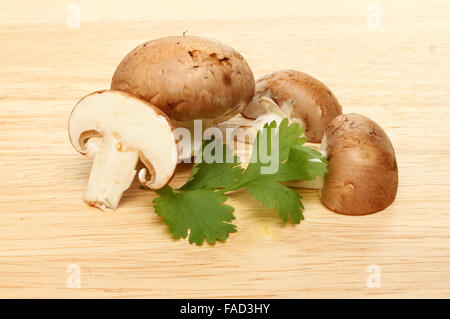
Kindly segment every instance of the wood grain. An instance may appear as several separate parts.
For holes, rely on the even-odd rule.
[[[325,1],[199,1],[158,3],[143,1],[79,1],[82,19],[79,30],[66,27],[68,1],[0,1],[0,26],[0,297],[296,297],[450,297],[450,124],[450,5],[448,1],[376,1],[382,11],[380,28],[372,29],[366,25],[368,1],[341,1],[331,6]],[[152,209],[152,192],[139,190],[137,182],[127,191],[119,210],[103,213],[86,205],[82,199],[91,163],[75,152],[68,141],[67,122],[70,111],[79,98],[95,90],[107,88],[115,68],[126,53],[140,43],[153,38],[185,32],[214,37],[234,47],[245,56],[257,77],[279,69],[292,68],[312,74],[331,88],[347,112],[357,112],[370,117],[385,129],[395,147],[400,171],[398,196],[393,205],[381,213],[360,217],[336,215],[321,205],[316,191],[300,190],[304,198],[306,220],[297,226],[283,224],[274,213],[250,198],[245,191],[234,194],[228,202],[236,208],[238,232],[231,235],[226,243],[199,247],[172,240],[165,225]],[[81,266],[81,288],[67,288],[67,269],[71,263]],[[377,264],[381,270],[381,288],[367,288],[367,265]],[[179,185],[189,173],[189,166],[181,166],[172,184]]]

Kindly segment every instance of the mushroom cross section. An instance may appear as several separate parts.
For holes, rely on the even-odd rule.
[[[173,132],[173,128],[167,118],[158,108],[127,93],[110,90],[93,93],[81,99],[72,111],[69,121],[69,137],[74,148],[83,155],[90,156],[95,156],[84,197],[88,203],[101,209],[109,208],[116,209],[124,191],[129,188],[135,176],[137,163],[140,158],[151,174],[149,181],[140,173],[140,178],[148,188],[159,189],[168,183],[173,175],[177,164],[177,141]],[[92,147],[88,141],[91,137],[102,137],[99,147]]]

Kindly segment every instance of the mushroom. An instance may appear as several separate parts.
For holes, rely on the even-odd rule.
[[[203,130],[224,121],[240,113],[253,97],[255,89],[255,84],[252,72],[244,58],[235,50],[214,40],[202,37],[192,36],[173,36],[153,40],[142,44],[133,50],[121,61],[114,74],[111,84],[111,89],[118,90],[130,93],[160,108],[171,120],[174,126],[188,128],[192,133],[195,120],[201,120]]]
[[[154,189],[160,189],[168,183],[173,175],[177,162],[177,143],[172,126],[165,115],[158,108],[127,93],[118,91],[106,90],[93,93],[82,98],[73,109],[69,121],[69,137],[74,148],[83,155],[95,157],[91,170],[88,185],[84,195],[85,200],[90,204],[104,210],[108,207],[113,209],[117,207],[123,193],[131,184],[136,173],[136,166],[139,158],[152,174],[149,180],[140,173],[140,180],[148,187]],[[87,142],[91,137],[102,137],[101,143],[98,148]]]
[[[270,114],[275,119],[287,117],[293,122],[298,122],[301,126],[305,128],[305,135],[308,142],[320,143],[326,126],[332,119],[338,115],[342,114],[342,107],[328,87],[321,82],[309,75],[298,71],[290,70],[282,70],[265,76],[259,79],[256,83],[256,92],[250,104],[243,110],[242,115],[248,118],[257,120],[253,126],[257,129],[258,117]]]
[[[353,113],[337,116],[326,127],[322,142],[321,148],[326,154],[328,158],[328,172],[324,178],[323,185],[318,184],[321,189],[321,201],[326,207],[335,212],[348,215],[362,215],[374,213],[382,210],[389,206],[395,198],[398,185],[398,171],[394,149],[387,135],[379,125],[365,116]],[[301,187],[303,182],[299,181],[296,186]]]

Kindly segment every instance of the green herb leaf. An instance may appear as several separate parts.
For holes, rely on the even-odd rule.
[[[202,149],[199,155],[202,160],[194,165],[188,182],[177,191],[167,186],[157,192],[160,196],[154,199],[155,212],[164,218],[164,222],[169,225],[170,231],[175,238],[185,238],[189,235],[189,242],[201,245],[205,239],[212,244],[219,240],[225,240],[230,232],[236,232],[236,227],[230,223],[234,218],[233,214],[234,208],[224,204],[227,198],[224,194],[230,191],[247,188],[251,196],[261,201],[264,206],[277,210],[280,218],[285,222],[289,220],[297,224],[304,218],[302,214],[304,207],[301,201],[301,196],[295,191],[279,183],[294,180],[311,180],[319,176],[324,176],[327,171],[327,160],[319,152],[309,147],[304,147],[305,138],[300,136],[305,132],[297,123],[289,124],[288,119],[284,119],[277,128],[276,122],[268,123],[259,131],[253,148],[248,167],[244,170],[239,164],[239,158],[233,155],[228,146],[219,144],[219,141],[207,141],[203,143]],[[271,160],[277,160],[278,167],[273,172],[266,170],[272,166]],[[208,148],[214,160],[205,158],[205,152]],[[223,153],[216,156],[215,151],[220,149]]]
[[[191,175],[187,183],[180,188],[180,190],[194,190],[203,187],[215,189],[229,187],[234,183],[236,178],[242,174],[243,170],[239,165],[239,158],[233,155],[233,151],[225,144],[220,146],[222,149],[222,153],[217,156],[218,161],[216,161],[209,163],[205,161],[203,151],[207,145],[211,145],[215,141],[208,141],[203,144],[202,150],[198,156],[202,156],[202,161],[195,164],[192,170]],[[215,156],[215,147],[210,155]]]
[[[304,207],[301,201],[301,196],[293,190],[277,182],[281,182],[295,180],[311,180],[318,176],[322,176],[326,173],[327,162],[320,152],[308,147],[304,147],[305,139],[301,135],[304,131],[296,122],[289,125],[287,119],[283,119],[277,129],[276,122],[274,121],[265,125],[263,130],[259,131],[255,142],[253,148],[249,164],[246,170],[228,190],[234,190],[242,188],[248,188],[250,195],[255,198],[261,201],[264,206],[277,209],[280,217],[285,222],[289,219],[295,223],[299,223],[304,218],[302,212]],[[264,163],[261,154],[265,154],[274,155],[273,159],[278,160],[278,170],[270,174],[266,174],[262,171],[264,167],[268,167],[271,163]],[[278,156],[275,155],[274,151],[278,151]]]
[[[275,179],[280,182],[299,180],[305,181],[314,179],[318,176],[324,176],[327,172],[327,165],[328,163],[326,157],[316,150],[312,148],[298,145],[295,145],[291,147],[288,160],[280,164],[279,170],[275,176]]]
[[[156,191],[160,196],[153,200],[155,211],[159,216],[163,216],[163,220],[169,227],[174,239],[187,238],[189,230],[189,242],[199,245],[203,243],[205,238],[210,244],[214,244],[218,240],[225,240],[229,233],[237,231],[235,225],[229,223],[235,218],[233,215],[234,208],[228,205],[223,204],[227,198],[211,189],[201,188],[188,191],[177,191],[168,186]]]
[[[301,201],[301,196],[295,191],[282,184],[275,182],[270,178],[266,181],[262,178],[251,182],[246,185],[251,196],[261,201],[262,204],[268,208],[277,209],[279,217],[285,222],[287,222],[289,218],[294,223],[300,223],[300,221],[304,219],[302,212],[304,207]]]

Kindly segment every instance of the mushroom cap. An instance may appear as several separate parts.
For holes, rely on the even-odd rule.
[[[116,146],[118,151],[138,151],[140,159],[152,174],[151,179],[146,185],[154,189],[159,189],[166,185],[173,176],[177,162],[177,142],[173,132],[173,128],[168,119],[158,108],[130,94],[119,91],[106,90],[92,93],[82,98],[73,109],[69,121],[69,137],[74,149],[87,156],[90,150],[87,146],[87,141],[92,137],[100,137],[111,133],[120,143]]]
[[[112,79],[111,89],[123,91],[130,93],[153,104],[165,112],[177,126],[182,126],[183,122],[189,122],[196,119],[206,120],[213,123],[217,123],[227,120],[240,112],[252,99],[255,88],[254,78],[252,72],[244,58],[235,50],[214,40],[202,37],[192,36],[173,36],[150,41],[142,44],[130,52],[122,61],[116,70]]]
[[[281,110],[287,116],[292,120],[300,122],[305,129],[305,134],[307,141],[315,143],[320,143],[326,126],[332,119],[338,115],[342,114],[342,108],[336,98],[327,86],[318,80],[307,74],[293,70],[281,70],[265,76],[259,79],[256,83],[256,90],[255,95],[252,101],[242,113],[246,118],[257,118],[266,111],[260,106],[262,98],[269,99],[273,101]]]
[[[358,114],[346,114],[334,118],[326,128],[323,140],[323,144],[326,148],[328,159],[328,172],[325,177],[324,186],[321,192],[322,203],[331,210],[338,213],[350,215],[363,215],[378,212],[389,206],[395,198],[398,184],[398,171],[395,153],[392,144],[383,129],[373,121],[366,117]]]

